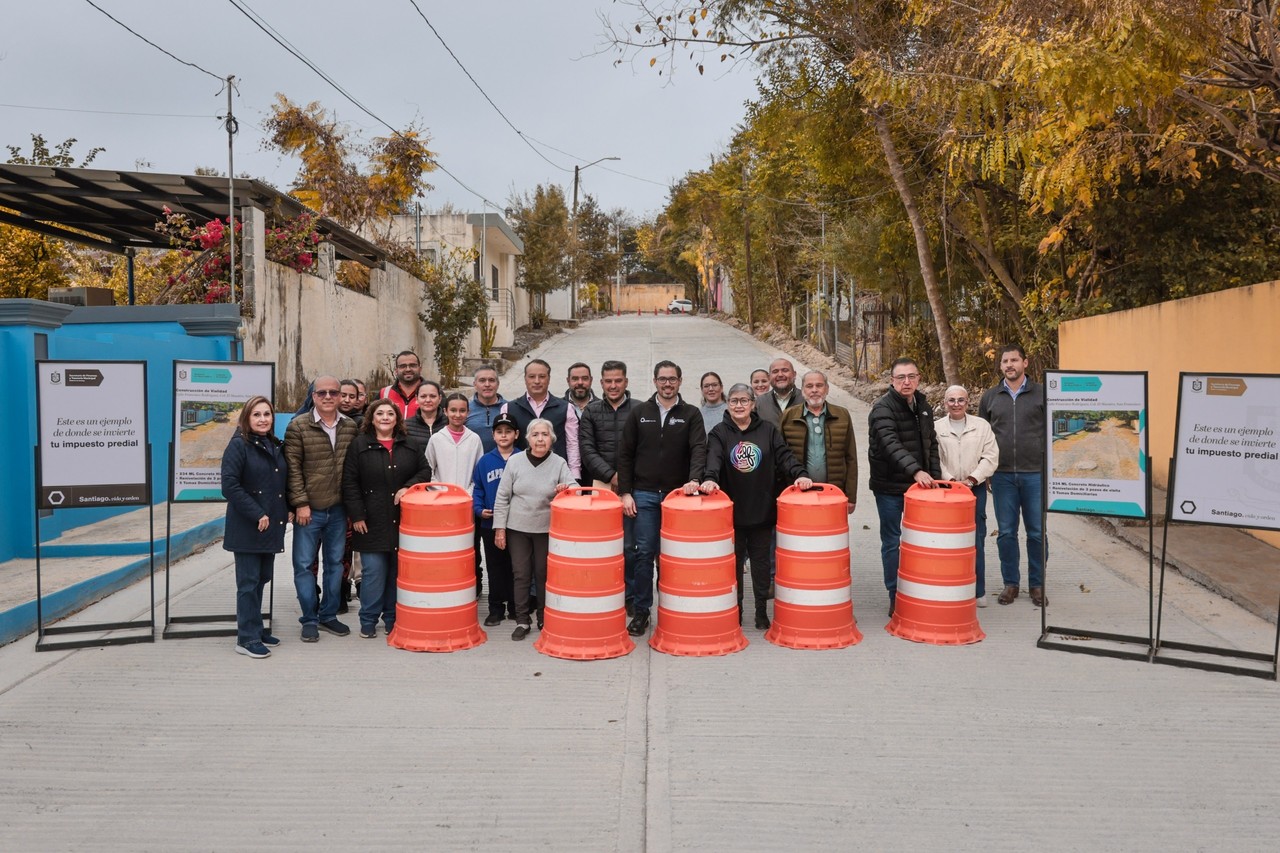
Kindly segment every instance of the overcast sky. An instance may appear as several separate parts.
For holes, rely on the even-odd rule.
[[[692,65],[678,66],[672,82],[642,61],[613,66],[616,52],[606,48],[599,13],[627,16],[628,8],[604,0],[416,0],[423,13],[505,115],[526,136],[568,153],[539,148],[554,166],[535,154],[484,99],[407,0],[367,0],[361,3],[290,0],[239,0],[373,113],[399,130],[417,118],[426,127],[439,162],[475,191],[497,204],[540,183],[555,182],[571,191],[573,166],[616,155],[621,161],[597,164],[582,173],[582,191],[592,193],[606,210],[622,206],[640,214],[662,208],[670,181],[703,166],[728,143],[754,90],[752,66],[711,69],[701,78]],[[106,148],[93,167],[187,173],[200,166],[227,170],[227,137],[217,118],[227,108],[217,80],[164,55],[114,23],[84,0],[0,0],[0,145],[17,145],[27,152],[31,133],[42,133],[51,144],[76,136],[81,155],[94,145]],[[287,190],[296,174],[296,162],[263,148],[262,123],[278,91],[297,103],[318,101],[368,138],[387,131],[265,34],[228,0],[92,0],[123,23],[184,61],[238,80],[234,111],[241,124],[235,144],[235,169]],[[482,200],[437,170],[423,206],[481,210]]]

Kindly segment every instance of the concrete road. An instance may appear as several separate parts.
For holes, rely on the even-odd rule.
[[[1036,649],[1041,617],[1026,599],[978,611],[987,639],[964,648],[919,645],[888,636],[873,503],[864,489],[852,520],[853,594],[863,643],[840,651],[804,652],[774,647],[748,627],[749,648],[725,658],[675,658],[641,647],[619,660],[583,663],[552,660],[508,639],[509,623],[474,650],[445,655],[412,654],[355,636],[299,643],[287,555],[277,561],[280,648],[268,661],[236,656],[228,640],[196,640],[36,654],[29,640],[0,648],[0,850],[568,850],[1261,850],[1280,834],[1279,687],[1270,681]],[[558,392],[568,363],[619,357],[631,364],[634,391],[647,396],[652,361],[669,356],[684,367],[687,389],[709,368],[732,383],[776,352],[714,321],[694,317],[606,318],[544,345]],[[1084,630],[1144,633],[1147,619],[1147,560],[1077,517],[1051,516],[1050,623]],[[1192,584],[1173,578],[1164,616],[1165,638],[1269,652],[1273,635],[1267,623]],[[233,584],[228,555],[213,548],[174,567],[184,610],[226,611]],[[148,608],[145,584],[117,594],[82,616],[95,622],[134,617]],[[993,540],[988,541],[989,583],[998,584]],[[867,407],[835,393],[864,422]],[[502,390],[511,397],[519,382],[504,376]]]

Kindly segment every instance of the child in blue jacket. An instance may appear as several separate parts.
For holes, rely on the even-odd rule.
[[[494,420],[491,428],[496,447],[484,454],[476,464],[473,477],[473,506],[482,538],[489,591],[489,611],[484,626],[493,627],[501,624],[505,614],[514,620],[516,616],[513,589],[513,576],[509,552],[494,545],[493,511],[499,484],[508,460],[515,451],[515,444],[519,434],[514,418],[503,411]]]

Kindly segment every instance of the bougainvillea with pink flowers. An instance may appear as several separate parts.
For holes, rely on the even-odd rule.
[[[169,276],[166,288],[157,298],[157,302],[176,303],[214,303],[227,301],[230,293],[230,254],[227,222],[220,219],[214,219],[202,225],[194,225],[188,216],[164,207],[164,219],[155,225],[157,231],[168,236],[172,246],[189,260],[179,273]],[[305,213],[297,217],[284,220],[265,228],[265,254],[267,259],[299,272],[313,272],[322,236],[317,232],[315,216]],[[243,281],[241,255],[238,251],[236,262],[237,281]],[[238,239],[242,230],[242,222],[236,221],[235,230]]]

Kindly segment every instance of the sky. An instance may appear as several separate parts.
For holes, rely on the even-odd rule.
[[[429,148],[461,184],[438,170],[427,177],[433,188],[421,199],[424,209],[482,210],[487,200],[503,208],[513,194],[556,182],[571,196],[574,166],[613,156],[580,172],[580,192],[592,194],[606,211],[621,207],[640,215],[662,209],[671,183],[689,171],[704,168],[730,141],[755,90],[753,66],[711,68],[701,77],[690,62],[660,76],[645,56],[616,65],[617,51],[607,45],[601,15],[634,22],[629,6],[604,0],[417,0],[417,6],[502,113],[531,142],[526,144],[473,85],[409,0],[339,3],[326,0],[238,0],[377,117],[399,130],[418,120],[430,136]],[[287,190],[297,173],[297,161],[264,147],[263,123],[278,92],[299,104],[317,101],[364,139],[388,134],[385,126],[358,108],[259,28],[229,0],[91,0],[122,23],[178,58],[171,58],[124,29],[85,0],[0,0],[0,146],[15,145],[29,154],[31,133],[41,133],[51,145],[74,136],[78,155],[102,146],[93,168],[189,173],[197,167],[227,169],[226,96],[220,78],[236,75],[234,169]]]

